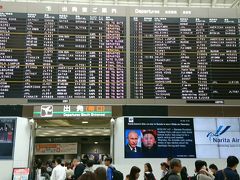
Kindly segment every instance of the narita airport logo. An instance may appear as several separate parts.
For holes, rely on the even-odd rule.
[[[238,137],[234,137],[230,138],[222,137],[231,127],[232,126],[225,126],[227,127],[221,126],[219,126],[216,131],[215,133],[211,132],[208,133],[207,136],[211,142],[216,143],[240,143],[240,138]]]

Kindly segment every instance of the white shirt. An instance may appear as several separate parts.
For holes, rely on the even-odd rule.
[[[66,172],[65,168],[60,165],[58,165],[53,169],[51,177],[51,180],[65,180],[66,178]]]

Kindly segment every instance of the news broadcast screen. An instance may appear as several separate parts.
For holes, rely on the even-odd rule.
[[[16,118],[0,118],[0,159],[12,159],[13,150],[14,144],[14,140],[15,128]]]
[[[186,118],[182,117],[172,118],[141,118],[127,117],[124,122],[125,124],[124,138],[125,152],[125,158],[164,158],[168,157],[185,158],[225,158],[231,155],[240,156],[240,122],[239,118]]]

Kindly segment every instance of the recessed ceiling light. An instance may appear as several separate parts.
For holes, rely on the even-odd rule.
[[[98,144],[98,142],[94,142],[94,144]]]
[[[55,133],[57,131],[52,130],[50,130],[46,132],[50,133]]]
[[[89,130],[85,130],[85,132],[90,133],[95,133],[93,132],[95,131],[91,130],[87,129]]]
[[[82,124],[88,124],[88,121],[82,121]]]

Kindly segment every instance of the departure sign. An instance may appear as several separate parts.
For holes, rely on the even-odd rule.
[[[75,98],[103,98],[122,99],[126,97],[126,74],[125,65],[126,57],[125,52],[126,46],[125,42],[126,36],[125,27],[126,23],[125,17],[97,16],[89,16],[58,14],[13,13],[10,12],[6,13],[0,13],[0,98],[45,98],[49,99],[56,98],[66,99]]]
[[[151,17],[131,17],[131,50],[130,54],[131,58],[131,98],[168,99],[204,100],[213,99],[240,99],[240,19],[202,18],[173,18]]]

